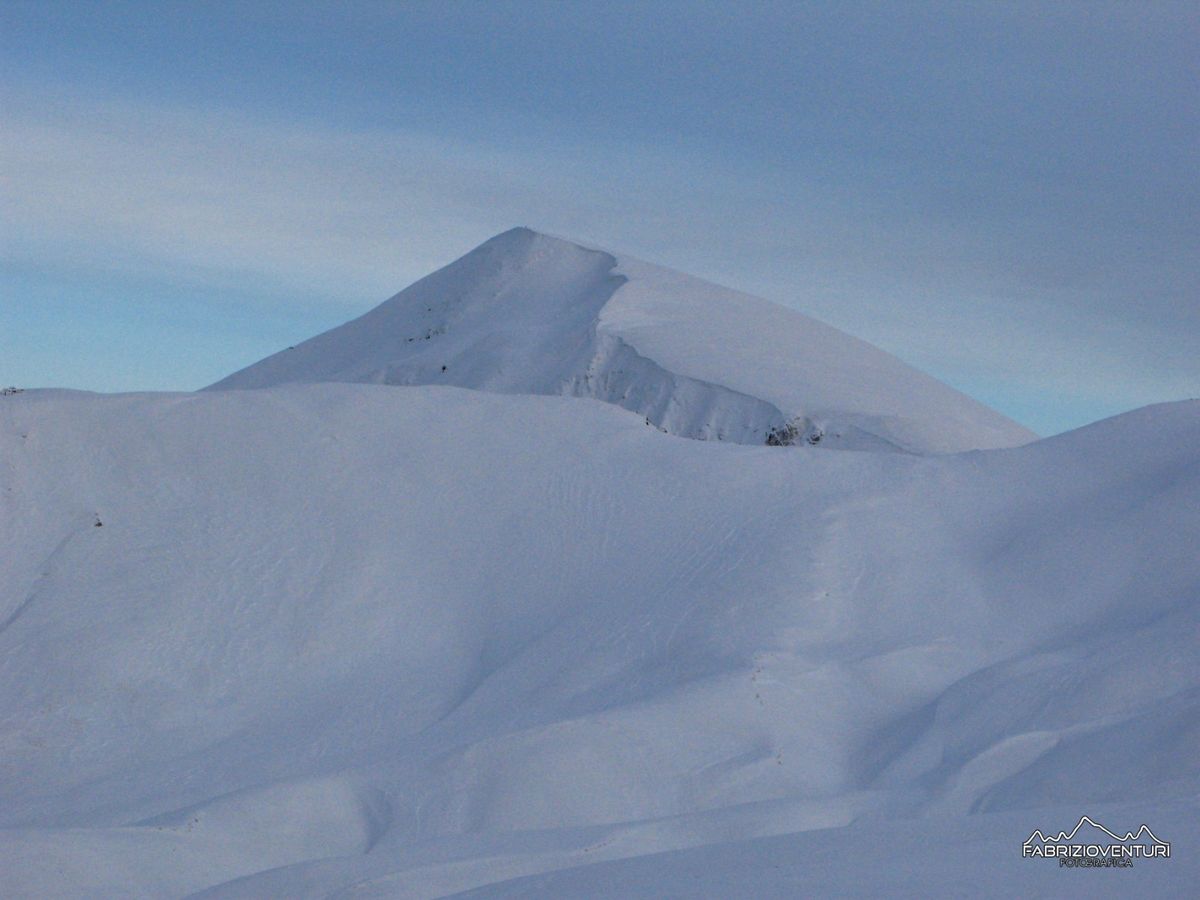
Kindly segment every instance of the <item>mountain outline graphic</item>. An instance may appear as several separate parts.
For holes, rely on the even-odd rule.
[[[1032,833],[1023,843],[1027,845],[1039,839],[1043,844],[1071,842],[1079,830],[1085,823],[1103,832],[1119,843],[1124,843],[1137,840],[1146,834],[1156,844],[1169,847],[1170,843],[1159,838],[1154,833],[1144,822],[1136,832],[1127,832],[1124,837],[1118,835],[1086,815],[1082,815],[1079,821],[1070,832],[1060,831],[1057,836],[1047,836],[1039,829],[1035,829]]]

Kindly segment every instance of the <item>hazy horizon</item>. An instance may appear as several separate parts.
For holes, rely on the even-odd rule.
[[[106,391],[193,389],[361,313],[497,233],[520,224],[636,256],[783,303],[873,343],[1046,435],[1141,405],[1200,395],[1200,264],[1195,253],[1198,137],[1195,7],[1183,4],[810,5],[765,3],[724,7],[683,3],[357,4],[9,4],[0,9],[3,205],[0,382]]]

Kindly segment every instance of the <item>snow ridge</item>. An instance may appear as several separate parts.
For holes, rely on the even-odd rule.
[[[411,286],[365,315],[227,377],[209,389],[262,388],[290,382],[360,382],[399,385],[445,384],[500,393],[527,393],[586,397],[621,406],[674,436],[749,444],[820,443],[824,446],[934,453],[1016,445],[1034,438],[1029,431],[872,346],[786,308],[653,265],[519,228],[497,236],[457,261]]]
[[[661,852],[696,850],[699,873],[737,840],[789,836],[749,870],[726,854],[724,895],[837,895],[865,882],[875,895],[903,894],[913,858],[933,853],[951,869],[942,896],[984,866],[990,883],[1030,896],[1051,894],[1062,873],[1021,858],[1020,841],[1036,823],[1076,821],[1083,809],[1121,834],[1141,821],[1179,849],[1168,865],[1137,864],[1132,894],[1181,897],[1196,880],[1197,713],[1200,708],[1200,557],[1200,402],[1156,406],[1009,452],[947,455],[795,453],[668,438],[611,404],[440,387],[319,384],[183,395],[94,395],[35,390],[0,400],[0,620],[35,596],[0,634],[0,760],[0,864],[7,896],[330,896],[349,889],[376,896],[444,896],[513,879],[642,856],[650,868],[624,896],[664,897],[682,883]],[[794,870],[776,884],[775,858],[848,858],[856,868],[822,875]],[[862,869],[862,848],[878,846],[889,864]],[[595,897],[602,890],[553,888],[538,895]]]
[[[561,391],[564,395],[589,398],[613,404],[644,416],[647,422],[670,434],[700,440],[718,440],[744,444],[763,444],[772,432],[782,432],[787,426],[787,418],[776,406],[760,399],[718,385],[670,372],[643,356],[621,338],[610,334],[598,334],[595,339],[593,356],[582,373],[570,376],[564,381]]]

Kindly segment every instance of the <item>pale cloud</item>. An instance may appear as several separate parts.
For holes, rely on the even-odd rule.
[[[397,280],[410,279],[445,261],[447,247],[468,247],[489,229],[489,201],[521,192],[523,187],[493,170],[485,171],[470,150],[409,134],[349,134],[251,122],[233,115],[117,106],[37,113],[26,106],[8,117],[3,135],[8,231],[4,253],[11,259],[59,258],[81,265],[101,265],[162,272],[198,272],[209,278],[251,277],[353,304],[394,290]]]
[[[530,153],[527,148],[473,145],[408,131],[335,129],[303,124],[258,121],[226,111],[181,110],[125,103],[87,104],[43,97],[11,98],[0,143],[6,205],[4,255],[9,262],[45,259],[78,266],[89,265],[217,280],[249,278],[356,305],[390,293],[499,231],[521,223],[586,239],[688,233],[679,243],[687,246],[697,237],[688,206],[695,203],[696,165],[623,146],[588,150],[567,146]]]

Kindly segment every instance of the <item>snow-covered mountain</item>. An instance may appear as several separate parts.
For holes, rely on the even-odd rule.
[[[673,271],[519,228],[499,235],[353,321],[272,356],[217,383],[215,389],[258,388],[296,382],[360,382],[405,385],[442,384],[513,394],[558,394],[599,399],[636,412],[672,435],[743,443],[808,442],[855,449],[896,449],[925,453],[1014,446],[1035,439],[1031,432],[875,347],[789,309]]]
[[[32,390],[0,395],[0,897],[472,897],[1191,896],[1200,870],[1200,400],[1150,407],[1044,441],[874,348],[780,307],[639,263],[521,230],[503,234],[361,318],[193,394],[106,395]],[[1173,853],[1120,871],[1082,873],[1020,852],[1029,834],[1056,835],[1086,818],[1122,835],[1153,832]]]
[[[1172,860],[1143,862],[1114,892],[1178,894],[1200,874],[1196,797],[1200,786],[1200,554],[1200,403],[1158,406],[1013,450],[943,456],[805,452],[677,439],[610,404],[572,398],[501,395],[453,388],[329,384],[178,395],[95,395],[37,390],[0,398],[0,865],[7,897],[215,897],[438,896],[489,885],[496,896],[671,896],[788,895],[913,892],[913,855],[932,853],[927,894],[952,893],[969,876],[973,893],[1097,893],[1096,881],[1019,857],[1030,830],[1069,827],[1083,811],[1125,831],[1145,821],[1177,848]]]

